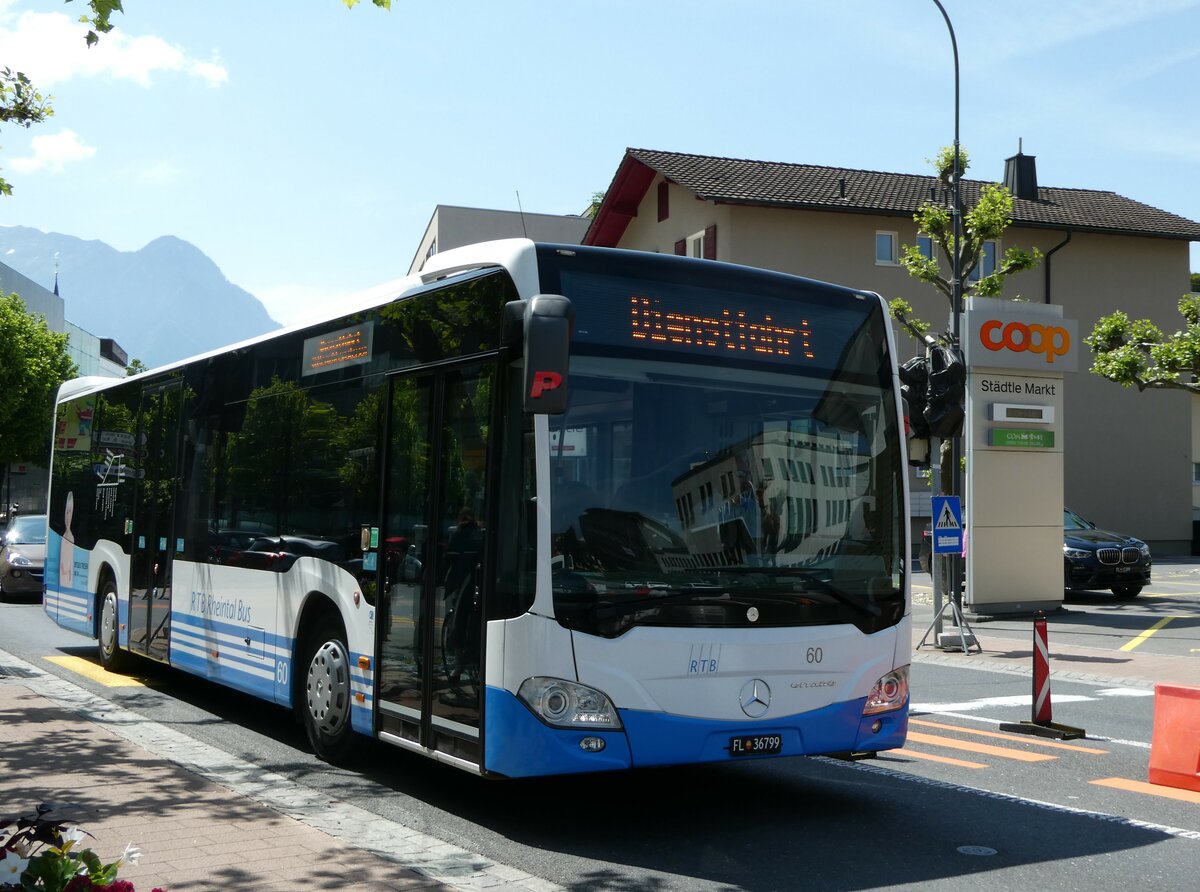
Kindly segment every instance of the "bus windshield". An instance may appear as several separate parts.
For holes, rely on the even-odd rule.
[[[803,282],[789,277],[771,277],[769,293],[735,292],[722,287],[719,264],[708,264],[708,274],[692,284],[657,287],[653,282],[564,271],[558,284],[577,309],[568,413],[550,419],[552,559],[556,616],[568,628],[614,637],[637,625],[702,626],[783,626],[850,623],[868,633],[896,624],[903,614],[903,471],[885,323],[878,301],[839,288],[835,294],[797,287],[788,295],[777,282]],[[646,338],[635,337],[647,314],[630,313],[630,293],[654,305],[692,308]],[[721,308],[730,308],[759,352],[721,343],[741,337],[736,326],[720,327]],[[614,305],[624,311],[625,320],[609,315]],[[772,323],[754,330],[754,319]]]

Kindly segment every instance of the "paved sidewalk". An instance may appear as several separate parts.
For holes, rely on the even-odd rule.
[[[1158,683],[1200,685],[1200,658],[1165,655],[1144,652],[1082,647],[1056,643],[1052,623],[1047,632],[1051,678],[1087,681],[1108,685],[1151,688]],[[983,651],[973,648],[971,654],[964,654],[960,648],[942,649],[932,645],[936,637],[931,632],[922,648],[915,650],[933,619],[933,611],[918,606],[914,613],[913,633],[914,661],[958,665],[964,667],[1033,675],[1032,622],[1029,637],[1023,640],[1010,634],[989,633],[988,623],[968,623]],[[946,619],[942,632],[955,636],[957,629]]]
[[[0,650],[0,817],[30,814],[43,802],[67,803],[56,815],[75,822],[94,837],[84,842],[106,863],[117,859],[131,841],[144,852],[139,864],[122,868],[118,876],[144,892],[158,886],[170,892],[210,892],[215,889],[247,890],[348,889],[365,892],[381,890],[510,889],[525,892],[555,892],[559,886],[299,785],[110,702]]]
[[[50,701],[21,684],[0,683],[0,812],[5,817],[31,813],[42,802],[67,803],[55,815],[75,822],[95,838],[83,841],[107,863],[116,859],[131,840],[144,852],[140,864],[122,867],[118,877],[132,882],[140,892],[160,885],[171,892],[218,889],[273,890],[320,888],[375,890],[444,889],[431,878],[350,845],[203,778],[140,747]]]

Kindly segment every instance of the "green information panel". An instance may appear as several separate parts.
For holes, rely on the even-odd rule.
[[[994,447],[1039,448],[1053,448],[1055,444],[1054,431],[1036,430],[998,429],[990,429],[990,445]]]

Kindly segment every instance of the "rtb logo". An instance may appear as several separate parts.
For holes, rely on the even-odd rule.
[[[1071,347],[1071,337],[1067,329],[1060,326],[1046,326],[1039,324],[1028,324],[1015,321],[1006,323],[1001,320],[993,319],[984,322],[980,329],[980,340],[983,347],[992,352],[1007,350],[1017,353],[1026,352],[1045,355],[1045,362],[1052,364],[1056,357],[1066,355]]]

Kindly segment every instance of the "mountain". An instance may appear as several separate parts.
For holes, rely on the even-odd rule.
[[[228,281],[215,263],[194,245],[172,236],[159,237],[134,253],[119,251],[102,242],[16,226],[0,228],[0,261],[48,289],[53,287],[57,254],[60,293],[64,300],[67,320],[102,338],[113,338],[130,356],[152,368],[258,335],[279,327],[255,296]]]

